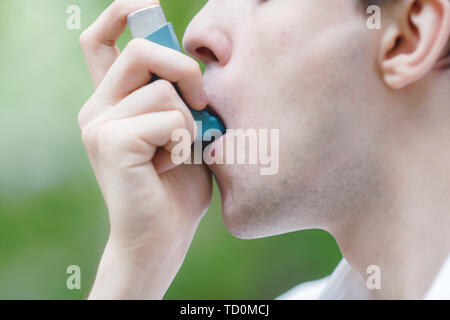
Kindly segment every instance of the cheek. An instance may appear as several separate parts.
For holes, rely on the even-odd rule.
[[[245,59],[252,62],[251,63],[252,68],[271,75],[282,73],[295,63],[295,56],[298,55],[299,48],[296,47],[295,33],[287,27],[280,29],[271,29],[253,30],[253,33],[249,37],[250,40],[240,48],[245,54]]]
[[[269,117],[271,125],[277,121],[277,115],[280,109],[293,102],[292,97],[292,92],[298,85],[299,73],[293,69],[299,69],[298,59],[294,51],[292,38],[296,36],[292,32],[283,30],[279,31],[271,30],[270,32],[250,30],[235,47],[235,54],[227,70],[227,80],[229,92],[233,92],[234,97],[239,103],[239,114],[252,114],[256,116],[252,121],[261,124],[263,119]],[[266,123],[263,127],[272,128]]]

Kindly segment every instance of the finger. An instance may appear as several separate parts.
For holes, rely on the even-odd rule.
[[[85,136],[84,142],[87,148],[95,150],[104,155],[102,161],[128,168],[133,168],[150,164],[158,147],[163,147],[169,143],[173,132],[178,129],[182,129],[186,130],[186,126],[183,115],[179,111],[171,110],[172,111],[158,112],[143,115],[136,117],[117,120],[106,123],[94,130],[89,130]]]
[[[80,113],[79,120],[82,128],[88,125],[94,127],[107,122],[119,119],[133,117],[149,113],[173,110],[177,110],[183,114],[189,131],[192,137],[196,137],[197,133],[197,128],[192,114],[179,96],[171,83],[164,80],[159,80],[135,91],[122,100],[115,106],[102,105],[96,102],[88,104],[84,107]]]
[[[130,93],[148,84],[153,74],[155,74],[164,79],[177,84],[186,102],[192,107],[198,109],[202,109],[206,106],[207,102],[203,89],[203,79],[201,70],[197,62],[191,58],[179,52],[159,45],[150,41],[143,39],[134,39],[129,43],[124,51],[112,66],[99,87],[95,95],[101,98],[104,104],[116,104]]]
[[[161,148],[156,153],[152,161],[155,169],[158,175],[160,175],[168,171],[169,171],[177,166],[172,160],[171,153],[166,150]]]
[[[83,32],[80,38],[80,43],[84,53],[89,71],[96,89],[107,71],[119,55],[119,50],[116,46],[116,42],[126,27],[126,19],[129,14],[141,9],[152,5],[159,4],[159,1],[151,0],[116,0],[106,9],[92,25]]]

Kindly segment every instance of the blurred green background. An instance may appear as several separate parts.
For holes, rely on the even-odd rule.
[[[0,299],[82,299],[86,297],[92,284],[108,231],[107,212],[80,140],[77,117],[80,108],[92,93],[93,89],[78,42],[79,36],[112,1],[105,0],[0,0],[0,295]],[[184,264],[167,294],[165,299],[272,299],[299,283],[323,277],[331,272],[341,257],[334,239],[325,232],[315,230],[299,232],[257,240],[239,240],[230,235],[223,224],[220,213],[220,198],[216,188],[212,205],[200,226]],[[175,24],[180,40],[188,23],[204,4],[206,0],[161,0],[168,18]],[[77,264],[82,269],[82,290],[67,290],[66,285],[66,267]],[[78,5],[81,10],[81,30],[69,30],[66,26],[68,15],[66,11],[69,5]],[[128,29],[118,43],[122,49],[130,38]]]

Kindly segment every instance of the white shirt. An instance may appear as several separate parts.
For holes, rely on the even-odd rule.
[[[331,275],[322,279],[301,284],[296,286],[275,299],[278,300],[366,300],[370,299],[370,290],[366,284],[366,280],[357,272],[353,269],[345,259],[343,258]],[[450,299],[450,256],[442,267],[439,273],[435,279],[430,289],[424,297],[425,300],[446,300]]]

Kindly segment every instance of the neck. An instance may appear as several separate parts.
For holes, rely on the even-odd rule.
[[[374,202],[366,205],[367,210],[348,215],[346,222],[332,231],[341,249],[343,255],[352,266],[357,271],[366,279],[370,276],[367,272],[367,267],[373,265],[379,266],[381,271],[381,289],[370,290],[373,297],[380,299],[422,299],[427,292],[445,260],[450,253],[450,239],[449,235],[450,219],[450,155],[448,143],[450,134],[448,128],[445,132],[439,132],[438,127],[430,128],[434,139],[425,139],[424,131],[414,129],[413,134],[399,133],[403,140],[392,145],[396,148],[385,148],[383,158],[383,171],[386,175],[380,178],[380,189],[374,193]]]

